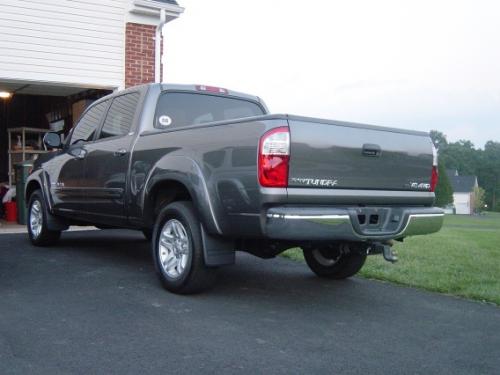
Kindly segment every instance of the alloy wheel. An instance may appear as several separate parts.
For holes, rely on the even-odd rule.
[[[43,220],[42,206],[40,202],[41,201],[35,200],[32,204],[30,210],[30,218],[29,216],[30,229],[34,237],[37,238],[39,237],[42,230]]]
[[[160,233],[158,246],[159,258],[161,266],[166,275],[171,278],[179,278],[185,271],[188,260],[190,248],[190,241],[185,228],[181,222],[175,219],[169,219],[164,225]]]

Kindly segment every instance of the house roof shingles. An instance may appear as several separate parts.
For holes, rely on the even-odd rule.
[[[458,176],[454,173],[450,173],[448,170],[447,173],[453,192],[458,193],[468,193],[473,192],[476,184],[476,176],[468,175],[470,176]]]

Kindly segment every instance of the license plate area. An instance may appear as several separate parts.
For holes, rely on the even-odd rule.
[[[349,213],[350,213],[351,222],[356,232],[365,235],[384,235],[398,232],[402,226],[404,221],[403,212],[402,208],[392,207],[360,207],[355,209],[351,209]]]

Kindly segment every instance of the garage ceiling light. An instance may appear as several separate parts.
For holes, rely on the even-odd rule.
[[[5,91],[0,91],[0,98],[3,99],[7,99],[11,97],[12,95],[12,93]]]

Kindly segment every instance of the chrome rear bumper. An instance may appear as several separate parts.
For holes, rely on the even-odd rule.
[[[383,207],[341,208],[319,207],[315,208],[305,207],[280,206],[271,208],[267,211],[264,230],[268,238],[292,240],[327,240],[376,241],[403,238],[409,236],[433,233],[439,231],[443,223],[444,213],[440,208],[414,207]]]

